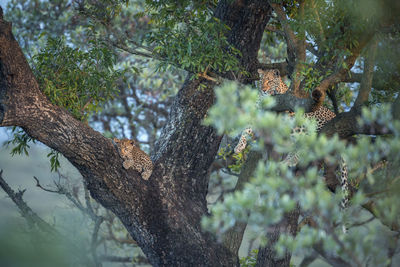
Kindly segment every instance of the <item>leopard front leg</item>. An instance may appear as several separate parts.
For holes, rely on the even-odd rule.
[[[124,159],[123,166],[125,169],[128,169],[134,166],[134,161],[131,159],[126,159],[125,161]]]
[[[249,127],[250,128],[246,128],[242,133],[238,143],[234,149],[234,153],[237,154],[238,154],[244,150],[246,148],[247,144],[247,139],[248,139],[252,138],[253,134],[253,132],[251,128]]]

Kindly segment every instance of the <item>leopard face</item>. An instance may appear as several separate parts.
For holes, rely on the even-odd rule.
[[[267,93],[273,95],[286,93],[288,89],[287,85],[282,81],[279,70],[275,69],[269,70],[263,70],[259,69],[258,72],[260,74],[261,84],[261,88],[260,88],[263,93]],[[317,130],[319,131],[328,121],[332,120],[335,116],[333,112],[326,108],[322,106],[318,106],[318,108],[312,112],[305,113],[305,118],[312,118],[316,119],[317,123]],[[292,115],[294,114],[289,114]]]
[[[114,142],[118,144],[119,145],[121,157],[126,158],[130,158],[133,153],[133,147],[135,146],[135,142],[133,140],[127,139],[118,139],[114,138]]]
[[[260,74],[261,82],[261,88],[260,88],[263,93],[267,93],[271,95],[282,94],[286,93],[288,89],[287,85],[282,81],[279,70],[275,69],[271,70],[264,70],[258,69],[258,73]]]

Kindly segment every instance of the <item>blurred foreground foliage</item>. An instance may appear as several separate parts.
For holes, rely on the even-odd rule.
[[[256,96],[251,88],[241,88],[239,97],[236,93],[239,85],[232,83],[227,83],[216,90],[217,98],[216,104],[210,111],[206,123],[215,126],[220,133],[226,132],[235,137],[238,133],[232,129],[244,129],[250,125],[258,137],[252,145],[252,150],[262,154],[262,158],[248,183],[240,190],[224,195],[224,199],[211,207],[212,216],[203,219],[203,228],[211,230],[221,236],[238,222],[246,223],[251,234],[263,244],[267,244],[267,231],[282,220],[284,215],[295,210],[300,210],[301,220],[312,219],[312,226],[306,224],[298,229],[297,235],[281,234],[279,241],[275,247],[281,256],[288,249],[293,252],[300,252],[304,255],[311,254],[315,246],[320,246],[325,251],[360,266],[371,264],[375,266],[384,266],[391,263],[387,253],[397,243],[400,220],[400,157],[400,122],[392,119],[390,105],[384,105],[370,109],[364,107],[362,118],[356,123],[369,124],[378,123],[388,128],[393,134],[389,136],[380,136],[372,139],[368,136],[358,137],[357,144],[351,144],[346,147],[345,143],[336,136],[329,139],[325,136],[316,134],[315,122],[304,120],[301,110],[297,111],[294,118],[266,110],[275,104],[270,96],[265,96],[260,109],[253,104]],[[349,170],[349,182],[355,191],[349,207],[344,210],[339,207],[342,195],[339,187],[336,195],[327,189],[322,171],[312,163],[321,161],[334,163],[340,155],[346,160]],[[272,156],[274,151],[284,155],[296,151],[300,157],[299,167],[305,170],[300,174]],[[291,134],[291,129],[303,125],[308,134]],[[350,229],[346,235],[342,230],[344,224]],[[383,247],[370,244],[385,244]],[[376,219],[370,221],[371,216]]]

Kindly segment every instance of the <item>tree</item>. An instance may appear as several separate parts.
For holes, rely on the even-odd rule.
[[[114,92],[107,91],[117,83],[112,73],[107,77],[109,66],[95,75],[106,77],[104,91],[94,91],[101,99],[88,98],[84,102],[82,92],[69,107],[65,97],[53,97],[63,82],[62,77],[49,77],[39,63],[48,69],[52,66],[47,57],[36,56],[35,76],[11,31],[11,25],[1,15],[0,59],[1,65],[0,126],[20,126],[28,137],[39,141],[65,156],[80,172],[92,197],[119,218],[131,236],[142,249],[151,264],[157,266],[238,266],[238,251],[246,224],[262,225],[259,220],[255,223],[250,220],[249,213],[256,218],[263,210],[247,210],[253,202],[261,201],[244,193],[252,185],[268,185],[266,203],[270,203],[274,209],[267,209],[274,230],[268,233],[270,244],[261,248],[257,260],[259,265],[289,265],[292,252],[283,250],[284,258],[275,252],[275,243],[283,242],[285,249],[305,245],[299,241],[295,242],[300,217],[318,221],[316,230],[325,230],[327,225],[335,234],[335,224],[330,220],[320,221],[303,213],[316,205],[311,199],[307,210],[301,196],[315,192],[329,196],[316,167],[311,163],[332,154],[343,154],[346,146],[336,137],[330,139],[331,146],[322,151],[316,151],[315,144],[324,146],[328,142],[325,136],[318,137],[313,133],[308,140],[299,138],[300,154],[305,146],[312,152],[297,171],[299,176],[308,178],[305,189],[315,185],[316,191],[294,192],[287,189],[286,178],[294,174],[291,170],[274,167],[277,152],[289,152],[283,132],[289,133],[292,122],[288,121],[285,129],[279,126],[278,121],[287,121],[286,117],[273,115],[254,108],[257,95],[236,85],[228,85],[217,91],[217,106],[210,111],[215,102],[215,88],[226,80],[234,80],[242,85],[251,84],[258,79],[257,69],[279,69],[282,76],[290,76],[292,94],[275,96],[275,108],[267,98],[265,108],[277,111],[295,110],[300,104],[306,112],[322,103],[327,94],[338,112],[345,100],[337,91],[350,98],[352,93],[359,92],[350,110],[341,113],[321,130],[329,136],[336,134],[345,139],[357,134],[397,136],[398,125],[387,126],[388,120],[372,112],[361,126],[352,122],[361,116],[362,106],[370,99],[370,105],[396,101],[397,92],[398,66],[393,66],[375,56],[375,52],[398,43],[398,27],[396,23],[399,6],[395,1],[384,1],[374,13],[360,8],[360,1],[339,1],[206,1],[201,3],[188,1],[146,1],[145,10],[136,15],[144,21],[151,21],[151,28],[139,28],[149,34],[145,37],[130,38],[129,32],[118,31],[113,23],[121,17],[129,25],[129,16],[123,16],[123,4],[112,1],[75,1],[75,9],[89,21],[79,20],[83,25],[100,30],[100,35],[92,37],[94,46],[114,47],[134,55],[157,60],[160,72],[171,66],[188,71],[187,77],[170,105],[143,102],[140,95],[132,95],[136,106],[142,105],[147,109],[168,116],[157,139],[158,118],[148,129],[149,145],[153,145],[151,156],[154,166],[153,174],[147,182],[136,171],[122,168],[122,160],[111,140],[91,128],[85,121],[91,114],[82,111],[95,111],[98,103]],[[237,133],[253,119],[259,132],[258,136],[266,145],[242,156],[247,160],[241,167],[235,195],[225,195],[225,206],[234,219],[221,227],[222,242],[201,228],[202,217],[209,215],[206,199],[211,172],[218,169],[218,153],[223,133],[234,128]],[[341,248],[345,253],[337,252],[336,248],[320,249],[317,244],[322,240],[315,237],[311,243],[316,251],[332,264],[363,264],[351,253],[346,253],[347,244],[356,239],[348,239]],[[259,63],[258,53],[265,35],[264,47],[285,40],[288,60],[275,63]],[[126,99],[132,92],[120,85],[122,89],[118,98],[127,118],[130,133],[135,137],[135,121]],[[375,209],[376,202],[363,203],[360,196],[354,200],[355,205],[361,204],[385,224],[390,224],[396,231],[395,220],[390,220]],[[111,108],[91,118],[103,122],[105,132],[116,133],[104,117],[113,117]],[[335,216],[341,213],[334,198],[327,198],[317,211],[332,210]],[[363,154],[357,149],[370,139],[355,140],[354,155],[372,155],[369,150]],[[369,163],[376,165],[384,154],[391,161],[395,149],[387,154],[377,153]],[[93,52],[104,55],[96,62],[109,63],[114,61],[105,50]],[[268,184],[265,177],[281,178],[281,189],[272,183]],[[343,88],[341,82],[360,82],[360,88]],[[245,114],[238,113],[237,92],[239,90]],[[237,123],[230,123],[222,115],[237,115]],[[67,53],[75,58],[73,48],[56,51],[60,55]],[[281,202],[274,206],[273,193],[274,188],[279,194]],[[224,207],[217,204],[213,212],[217,219]],[[362,72],[351,73],[364,58]],[[380,141],[377,149],[396,142],[389,138],[386,143]],[[333,235],[333,243],[342,244],[341,236]],[[67,80],[84,76],[78,68],[76,77],[63,77]],[[317,102],[309,96],[311,92],[319,92]],[[301,119],[299,112],[295,123],[309,125]],[[228,210],[236,207],[243,208],[239,214]],[[381,74],[389,84],[379,84]],[[398,119],[398,110],[394,105],[393,117]],[[389,169],[394,170],[398,163],[393,160]],[[81,56],[90,58],[90,48]],[[276,129],[277,137],[265,130]],[[203,120],[209,116],[208,123],[216,126],[204,125]],[[225,216],[213,225],[228,221]],[[270,169],[265,169],[265,161],[271,162]],[[99,78],[88,85],[98,86]],[[258,151],[269,150],[268,157]],[[77,89],[82,89],[89,75]],[[326,166],[325,176],[332,175]],[[359,195],[363,193],[362,187],[357,187]],[[51,51],[51,41],[45,51]],[[246,184],[253,175],[256,179]],[[367,174],[361,171],[357,177]],[[308,229],[311,234],[319,233]]]

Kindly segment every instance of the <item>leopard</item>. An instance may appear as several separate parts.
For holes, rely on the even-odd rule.
[[[121,139],[113,138],[113,140],[116,145],[118,149],[119,154],[123,160],[123,165],[124,169],[132,168],[140,173],[142,178],[145,180],[148,180],[152,174],[153,170],[153,163],[149,156],[145,152],[141,150],[137,142],[133,140],[125,138]]]
[[[260,83],[258,105],[265,95],[270,95],[285,94],[289,89],[282,79],[278,69],[265,70],[257,69],[260,76]],[[325,124],[335,118],[336,114],[322,105],[322,101],[321,92],[315,90],[312,94],[313,99],[318,102],[313,108],[313,110],[304,114],[305,118],[311,119],[315,119],[317,123],[317,131],[321,130]],[[340,179],[341,188],[343,195],[341,203],[341,208],[344,209],[347,207],[349,199],[349,192],[348,173],[347,166],[342,156],[339,163]],[[246,148],[248,139],[254,138],[254,134],[250,126],[242,132],[238,143],[234,149],[234,153],[240,153]],[[299,159],[297,153],[289,153],[283,161],[285,163],[290,167],[297,166]],[[304,127],[296,127],[291,133],[299,133],[304,132]],[[293,116],[294,112],[289,112],[289,116]],[[343,229],[344,233],[345,229]]]

